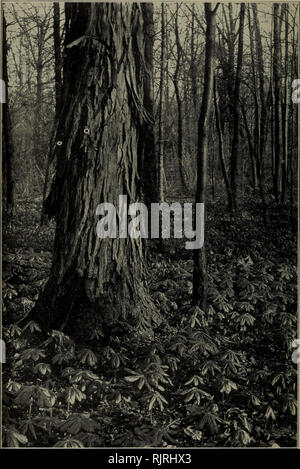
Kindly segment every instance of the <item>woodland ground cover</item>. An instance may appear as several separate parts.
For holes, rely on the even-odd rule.
[[[268,207],[268,228],[262,225],[260,207],[250,200],[238,216],[231,217],[220,204],[210,204],[207,209],[208,309],[206,313],[191,305],[193,259],[191,251],[184,250],[184,240],[166,240],[161,244],[151,241],[149,246],[147,283],[161,318],[150,334],[138,333],[123,320],[112,324],[109,332],[90,327],[90,335],[70,337],[66,330],[47,330],[30,319],[30,312],[48,277],[51,265],[54,226],[39,227],[41,199],[18,199],[15,216],[4,230],[3,265],[3,334],[7,347],[7,362],[3,367],[4,394],[3,399],[4,444],[11,447],[24,446],[88,447],[99,446],[160,446],[164,447],[197,446],[296,446],[296,366],[291,359],[296,329],[296,238],[291,229],[287,207],[278,208],[275,204]],[[82,322],[89,325],[89,317],[84,317]]]

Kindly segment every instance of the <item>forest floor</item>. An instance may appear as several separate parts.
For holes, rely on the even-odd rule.
[[[100,331],[95,330],[85,344],[76,343],[61,331],[46,331],[48,339],[41,339],[42,324],[37,324],[30,320],[30,311],[47,279],[51,265],[54,225],[39,227],[41,199],[18,201],[13,221],[3,231],[3,336],[7,345],[7,358],[3,370],[4,384],[3,427],[6,446],[106,447],[157,446],[167,447],[214,446],[296,446],[296,366],[292,360],[292,342],[295,337],[297,320],[296,261],[296,235],[291,231],[287,208],[268,207],[268,228],[262,225],[259,206],[249,204],[235,219],[228,215],[225,207],[215,204],[208,207],[207,235],[206,239],[209,277],[208,288],[208,309],[205,313],[191,304],[193,253],[184,249],[183,240],[165,241],[162,253],[155,245],[150,255],[148,282],[152,297],[164,319],[151,335],[145,336],[129,331],[125,337],[116,335],[103,343]]]

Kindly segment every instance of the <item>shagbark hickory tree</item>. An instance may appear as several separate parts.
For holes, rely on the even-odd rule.
[[[120,193],[127,196],[128,204],[141,200],[143,193],[142,181],[153,177],[153,164],[145,163],[151,135],[151,100],[149,82],[151,70],[149,47],[152,13],[152,4],[84,3],[67,3],[65,7],[66,23],[66,41],[63,71],[62,107],[57,125],[54,149],[57,159],[56,177],[46,203],[46,213],[56,219],[56,227],[53,262],[50,278],[36,305],[37,316],[54,328],[76,323],[75,318],[89,311],[88,317],[109,325],[114,319],[125,317],[146,327],[148,319],[156,316],[154,307],[143,284],[144,259],[142,240],[128,237],[124,239],[98,238],[96,234],[97,217],[96,208],[101,202],[110,202],[117,206]]]

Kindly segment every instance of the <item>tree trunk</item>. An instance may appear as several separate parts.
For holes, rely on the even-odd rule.
[[[55,83],[55,114],[57,119],[60,111],[61,91],[62,87],[61,62],[61,48],[60,25],[60,8],[59,3],[55,2],[53,5],[53,28],[54,50],[54,61]]]
[[[197,185],[195,203],[205,203],[206,194],[208,159],[208,155],[207,151],[208,141],[209,123],[210,119],[213,90],[214,66],[215,35],[216,25],[216,13],[219,3],[213,11],[210,3],[205,3],[206,31],[205,61],[204,78],[204,84],[201,108],[198,124],[198,139],[197,162]],[[207,292],[206,289],[206,263],[205,242],[201,249],[196,249],[194,252],[193,291],[193,303],[199,306],[202,310],[206,309]]]
[[[246,111],[244,106],[242,103],[241,108],[241,109],[245,126],[246,133],[249,151],[250,161],[251,165],[252,185],[253,189],[255,189],[257,185],[257,180],[256,165],[255,156],[252,139],[247,119]]]
[[[149,328],[155,309],[143,285],[144,258],[143,253],[143,244],[140,238],[122,237],[100,239],[96,234],[96,226],[99,218],[96,214],[97,205],[104,202],[113,203],[118,212],[120,195],[126,195],[129,204],[140,200],[142,189],[140,167],[142,158],[139,143],[145,121],[151,121],[144,105],[144,67],[149,56],[143,47],[147,17],[143,23],[143,10],[141,4],[100,3],[66,3],[65,7],[66,23],[66,47],[64,63],[64,79],[62,93],[62,107],[55,140],[62,143],[56,146],[57,165],[55,182],[46,202],[47,214],[56,218],[56,227],[53,263],[49,280],[34,309],[48,327],[64,327],[67,323],[72,332],[79,329],[110,326],[114,321],[122,318],[143,328]]]
[[[252,22],[251,24],[250,6],[248,6],[248,16],[249,36],[251,59],[251,63],[253,83],[254,105],[254,116],[253,143],[250,148],[251,137],[250,139],[249,127],[247,123],[247,119],[246,112],[242,106],[242,111],[244,119],[248,141],[249,148],[253,150],[253,154],[255,161],[255,165],[254,169],[256,175],[259,171],[259,153],[260,131],[260,117],[261,119],[258,93],[257,89],[258,85],[256,73],[256,59],[254,43],[253,30],[254,28]],[[256,177],[254,180],[254,188],[256,188]]]
[[[159,201],[164,202],[164,153],[163,130],[163,97],[165,70],[165,6],[163,2],[161,5],[161,46],[160,69],[160,83],[159,98],[158,121],[158,145],[159,149],[158,172]]]
[[[280,6],[277,2],[273,4],[274,26],[274,32],[273,30],[274,37],[273,70],[274,92],[274,193],[276,202],[279,203],[280,191],[280,161],[281,157],[280,118],[281,85],[280,62],[280,25],[279,16],[280,10]]]
[[[191,31],[191,63],[190,68],[191,88],[193,100],[193,104],[192,102],[195,112],[197,109],[198,96],[197,87],[197,68],[196,63],[195,42],[195,5],[193,2],[192,6]]]
[[[181,68],[182,60],[182,52],[179,35],[178,22],[178,18],[179,6],[177,3],[176,7],[175,22],[175,38],[177,54],[175,70],[173,80],[177,105],[177,149],[181,181],[184,187],[186,186],[184,170],[183,157],[183,119],[182,102],[180,94],[179,83],[179,73]]]
[[[289,91],[290,87],[289,74],[289,50],[288,52],[289,44],[289,9],[288,4],[281,6],[284,10],[285,26],[285,37],[284,78],[284,99],[282,105],[282,148],[283,152],[282,165],[282,184],[281,199],[281,203],[285,203],[286,189],[287,191],[288,169],[288,146],[289,114],[289,106],[290,96]]]
[[[59,117],[61,102],[62,81],[62,77],[61,48],[60,25],[60,6],[56,1],[53,5],[53,27],[54,49],[54,60],[55,82],[55,122],[57,122]],[[41,218],[41,225],[47,224],[47,217],[45,211],[45,203],[46,197],[48,190],[50,174],[50,168],[53,161],[54,152],[53,151],[53,139],[55,134],[54,125],[52,133],[50,140],[50,146],[47,157],[46,166],[45,177],[43,189],[42,209]]]
[[[297,143],[298,137],[298,112],[297,114],[298,108],[295,106],[291,106],[290,113],[290,120],[291,136],[289,140],[289,146],[290,156],[289,160],[290,186],[290,218],[292,231],[295,232],[297,231],[297,223],[294,214],[294,160],[297,168]],[[296,24],[299,17],[299,12],[297,7],[295,10],[295,15],[293,16],[292,31],[292,39],[291,37],[293,54],[292,55],[292,64],[295,66],[291,66],[291,81],[293,81],[298,75],[297,53],[298,35],[296,34],[297,28]],[[294,159],[294,150],[296,154]],[[295,172],[297,173],[297,169]]]
[[[263,159],[264,149],[266,138],[266,123],[267,113],[265,93],[266,93],[265,86],[264,72],[263,53],[262,41],[261,37],[259,21],[257,11],[257,5],[253,3],[252,8],[253,10],[254,24],[256,43],[256,53],[258,65],[259,88],[260,106],[260,119],[259,142],[258,150],[259,154],[261,169],[263,170]]]
[[[143,138],[139,139],[141,151],[143,156],[142,161],[142,178],[144,198],[147,205],[149,208],[151,203],[159,201],[159,196],[157,172],[158,167],[155,147],[154,124],[154,109],[153,86],[153,45],[154,33],[153,10],[153,4],[149,3],[142,3],[141,6],[143,14],[144,34],[144,46],[145,62],[146,66],[143,74],[144,84],[144,107],[148,117],[144,121],[142,131]],[[162,167],[163,165],[163,157],[162,159]],[[151,221],[149,216],[149,223]]]
[[[221,126],[219,108],[219,104],[216,79],[215,77],[214,82],[214,99],[215,115],[217,132],[218,136],[219,148],[219,155],[222,173],[225,185],[228,201],[228,208],[232,207],[232,202],[230,182],[228,176],[225,161],[223,147],[223,136]]]
[[[7,219],[10,219],[13,214],[15,202],[15,186],[13,174],[13,165],[14,151],[12,137],[12,127],[9,107],[8,84],[7,61],[7,49],[6,26],[6,22],[3,15],[3,78],[6,88],[6,102],[3,106],[2,116],[3,153],[3,197],[5,204],[6,213]]]
[[[44,39],[45,35],[44,28],[43,24],[37,23],[37,53],[35,68],[36,66],[36,96],[34,114],[33,145],[34,143],[34,155],[36,164],[41,170],[44,165],[44,161],[42,149],[42,129],[41,125],[42,119],[42,108],[43,86],[43,82],[42,78],[43,74],[43,55]]]
[[[239,137],[239,121],[240,115],[239,110],[240,88],[242,67],[243,61],[243,42],[244,26],[245,4],[241,2],[240,11],[239,34],[237,65],[235,80],[233,111],[234,122],[233,135],[231,157],[231,182],[232,204],[231,210],[236,211],[237,209],[237,167],[238,159]]]
[[[269,100],[265,98],[265,82],[264,75],[263,52],[259,21],[257,13],[257,4],[252,4],[253,13],[256,44],[256,51],[258,66],[259,88],[259,97],[260,105],[258,113],[259,118],[257,124],[258,134],[258,138],[256,151],[257,167],[257,171],[262,207],[264,225],[268,224],[267,223],[266,206],[264,192],[264,150],[267,137],[267,129],[266,125],[268,116],[268,112]],[[250,9],[249,11],[249,19],[250,17]],[[256,100],[257,106],[258,104],[258,100]]]

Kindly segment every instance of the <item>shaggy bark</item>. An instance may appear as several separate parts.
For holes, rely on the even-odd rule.
[[[146,72],[145,33],[141,4],[93,3],[67,3],[65,7],[66,21],[66,42],[62,96],[62,107],[56,133],[56,153],[57,165],[55,181],[46,203],[47,214],[56,218],[56,228],[52,271],[47,285],[36,306],[36,310],[49,327],[64,327],[72,315],[72,329],[78,328],[77,317],[85,317],[85,326],[94,327],[99,323],[104,327],[121,318],[125,318],[145,329],[149,324],[154,308],[143,285],[143,246],[140,239],[124,238],[98,238],[96,234],[96,207],[103,202],[109,202],[118,207],[120,194],[127,195],[128,204],[139,201],[142,189],[139,171],[142,157],[139,144],[145,123],[151,121],[144,105],[144,82],[143,77]]]

